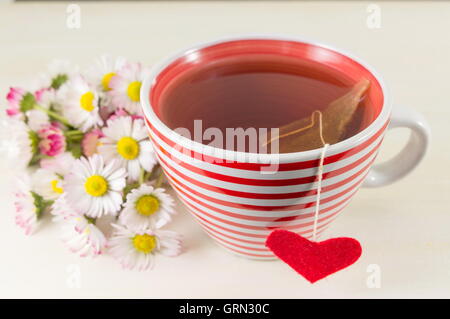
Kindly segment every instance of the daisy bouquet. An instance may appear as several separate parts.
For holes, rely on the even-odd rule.
[[[2,123],[2,151],[21,172],[16,178],[16,188],[14,192],[15,221],[29,235],[36,231],[44,214],[53,214],[52,220],[61,226],[61,239],[70,251],[84,257],[109,253],[126,268],[141,270],[151,269],[154,258],[158,253],[176,257],[181,251],[181,240],[178,234],[164,229],[174,214],[174,200],[163,187],[164,179],[161,169],[157,163],[146,130],[140,107],[140,89],[142,81],[148,71],[138,63],[131,63],[122,58],[102,56],[91,67],[84,71],[66,61],[56,61],[50,65],[47,72],[39,77],[38,84],[30,89],[11,87],[7,95],[6,117]]]

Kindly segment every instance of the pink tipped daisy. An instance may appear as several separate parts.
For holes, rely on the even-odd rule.
[[[98,148],[101,143],[100,140],[103,136],[102,130],[98,129],[93,129],[93,130],[85,134],[81,143],[82,151],[84,155],[88,157],[98,153]]]
[[[15,190],[13,193],[15,210],[15,220],[17,225],[24,230],[26,235],[30,235],[35,231],[38,221],[45,209],[46,203],[42,197],[31,190],[31,182],[28,175],[24,174],[17,178]]]
[[[83,216],[70,218],[62,224],[62,234],[61,239],[71,252],[80,255],[80,257],[94,257],[102,254],[106,246],[106,239],[104,235],[92,222],[92,221]]]
[[[78,211],[69,205],[66,198],[67,195],[64,193],[56,199],[51,206],[51,207],[50,211],[53,216],[53,221],[56,222],[65,221],[63,220],[68,220],[74,217],[79,217],[83,215]]]
[[[56,156],[61,154],[65,151],[66,147],[66,140],[64,134],[62,130],[57,123],[51,123],[44,126],[37,132],[40,140],[38,145],[40,153],[44,155],[51,156]]]
[[[57,101],[56,97],[55,90],[47,88],[42,88],[34,92],[34,96],[36,104],[40,106],[40,108],[47,110],[51,108],[59,111],[60,107]],[[27,122],[28,126],[33,130],[36,131],[40,130],[43,126],[47,126],[50,122],[50,118],[44,110],[40,109],[32,109],[25,112],[28,121]]]
[[[41,159],[40,163],[40,167],[61,176],[64,176],[70,172],[71,172],[76,159],[70,152],[66,152],[59,155],[49,158]]]
[[[109,120],[107,121],[116,119],[120,117],[125,117],[130,116],[133,120],[138,119],[144,120],[144,117],[140,115],[133,114],[129,114],[128,112],[123,109],[117,109],[116,111],[109,115],[108,119]]]
[[[8,107],[6,110],[7,115],[11,117],[19,116],[21,113],[20,108],[20,104],[26,92],[24,89],[17,87],[11,87],[6,97],[8,103]]]
[[[52,207],[52,214],[55,215],[54,221],[60,222],[61,226],[62,234],[61,238],[66,247],[72,252],[81,256],[82,257],[94,257],[100,255],[104,250],[106,246],[106,238],[100,229],[96,227],[92,219],[87,218],[71,207],[67,202],[64,195],[57,200],[55,202]]]

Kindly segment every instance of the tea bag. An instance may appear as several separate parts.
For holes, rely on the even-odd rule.
[[[261,139],[262,146],[266,147],[270,150],[271,143],[278,139],[279,145],[279,153],[287,153],[297,151],[302,151],[320,148],[326,143],[331,144],[337,143],[342,139],[346,132],[346,127],[351,121],[364,94],[370,86],[370,81],[364,78],[357,82],[349,92],[330,103],[323,111],[315,110],[310,117],[300,119],[279,128],[279,135],[273,137],[269,134]]]

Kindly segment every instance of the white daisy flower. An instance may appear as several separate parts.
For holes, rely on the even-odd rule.
[[[40,164],[41,168],[52,172],[58,175],[63,176],[71,172],[73,165],[76,160],[74,156],[70,152],[66,152],[59,155],[53,157],[45,158],[41,159]]]
[[[116,159],[121,166],[127,168],[129,180],[137,180],[142,167],[146,171],[151,171],[156,162],[151,143],[148,138],[147,131],[142,119],[133,119],[128,116],[124,116],[108,121],[107,126],[102,129],[104,137],[100,139],[100,145],[98,148],[98,153],[104,156],[106,160]]]
[[[180,236],[176,232],[157,230],[153,231],[149,229],[138,231],[132,231],[124,226],[113,224],[115,231],[109,241],[109,250],[114,258],[119,261],[123,268],[130,269],[136,269],[140,271],[151,269],[154,264],[154,257],[156,253],[172,257],[180,254],[182,249]]]
[[[37,104],[46,109],[55,108],[55,104],[57,103],[57,97],[56,90],[47,88],[42,88],[40,89],[35,91],[34,94],[35,100]]]
[[[107,241],[104,235],[92,222],[92,221],[83,216],[73,217],[62,224],[62,234],[61,239],[69,249],[72,252],[78,254],[82,257],[88,257],[86,256],[94,257],[101,254],[105,249]]]
[[[111,89],[109,85],[111,79],[116,75],[118,71],[122,69],[127,63],[126,59],[123,57],[119,57],[115,58],[109,55],[103,55],[96,60],[94,65],[87,70],[87,75],[91,83],[97,85],[97,89],[100,93],[101,91],[106,92]]]
[[[0,142],[0,152],[12,165],[10,166],[20,169],[27,167],[33,157],[38,151],[38,135],[33,131],[22,121],[12,118],[2,119],[0,125],[0,135],[2,138]]]
[[[28,121],[27,123],[31,130],[36,131],[40,130],[43,126],[50,124],[50,122],[49,118],[47,114],[39,110],[34,109],[32,110],[26,112],[26,113]]]
[[[108,91],[114,105],[118,108],[123,108],[132,114],[142,114],[140,103],[140,90],[143,80],[149,75],[149,69],[143,67],[138,63],[130,63],[126,65],[118,72],[116,76],[112,77],[109,83],[110,91]]]
[[[115,162],[104,163],[103,158],[96,154],[88,159],[83,158],[76,160],[70,173],[65,176],[63,188],[67,195],[67,202],[75,209],[79,210],[89,217],[94,218],[100,217],[107,214],[115,215],[120,209],[122,202],[122,191],[126,184],[126,171],[122,168],[116,168]]]
[[[51,88],[50,89],[46,88],[42,88],[38,90],[37,89],[34,94],[36,102],[39,106],[47,110],[52,110],[58,113],[62,113],[61,100],[60,102],[59,96],[57,91]]]
[[[50,88],[57,90],[63,85],[70,79],[76,75],[79,71],[79,67],[73,64],[69,60],[63,59],[56,59],[49,64],[47,68],[47,72],[38,76],[35,80],[41,85],[38,87],[43,87],[45,83],[45,87]]]
[[[63,180],[62,176],[55,173],[50,170],[46,169],[40,168],[33,174],[31,179],[32,181],[32,187],[35,192],[41,196],[46,200],[54,200],[58,198],[64,192],[62,186]]]
[[[13,192],[14,198],[14,204],[16,212],[15,219],[17,225],[25,230],[25,234],[28,235],[32,234],[36,228],[38,220],[44,211],[47,204],[41,196],[32,191],[29,177],[27,174],[23,174],[16,179],[15,191]]]
[[[163,188],[155,188],[149,185],[143,184],[138,188],[134,189],[127,195],[123,210],[120,214],[119,219],[120,222],[128,227],[128,228],[136,230],[156,227],[159,228],[168,223],[174,213],[174,201],[170,195],[166,193]]]
[[[53,221],[55,222],[59,222],[70,219],[74,217],[78,217],[82,216],[82,214],[76,210],[71,207],[67,202],[67,194],[63,192],[59,198],[54,201],[51,207],[50,211],[53,216]]]
[[[52,214],[55,215],[54,221],[60,221],[62,233],[61,239],[71,252],[78,254],[82,257],[90,256],[94,257],[100,254],[104,251],[107,242],[105,237],[101,230],[97,228],[91,219],[87,218],[71,207],[67,202],[64,195],[57,200],[55,202],[52,207]]]
[[[104,124],[99,114],[98,99],[98,95],[95,89],[90,86],[80,75],[74,77],[61,87],[58,93],[58,98],[61,104],[63,116],[68,119],[69,123],[74,126],[85,132],[94,126]]]

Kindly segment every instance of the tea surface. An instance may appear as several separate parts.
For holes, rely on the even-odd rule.
[[[202,120],[202,130],[209,128],[218,128],[226,138],[226,128],[268,128],[280,128],[296,120],[310,116],[316,110],[323,111],[332,102],[349,92],[355,83],[348,80],[342,73],[318,63],[285,57],[266,55],[253,55],[228,58],[204,65],[196,66],[172,81],[162,94],[159,106],[160,118],[170,129],[187,128],[194,137],[194,120]],[[369,102],[362,99],[342,139],[348,138],[366,127],[372,120],[374,111]],[[307,150],[306,145],[295,145],[281,151],[285,153]],[[207,141],[203,143],[228,149],[226,141]],[[250,148],[246,144],[245,151],[254,151]],[[237,146],[235,142],[231,149],[236,150]]]

